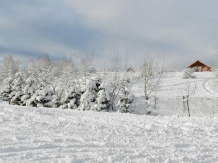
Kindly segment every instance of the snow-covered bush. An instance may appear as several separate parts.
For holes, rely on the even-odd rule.
[[[86,89],[84,93],[82,95],[80,99],[80,105],[78,109],[81,110],[85,111],[86,110],[93,110],[95,109],[94,105],[96,104],[97,92],[98,94],[100,83],[101,85],[101,80],[90,80],[86,85]]]
[[[196,77],[193,75],[194,71],[193,69],[188,68],[184,70],[182,76],[183,79],[194,78]]]
[[[12,88],[11,86],[12,91],[9,96],[10,101],[9,102],[9,103],[15,105],[13,104],[20,105],[24,105],[23,101],[21,100],[23,95],[24,95],[23,89],[26,83],[25,82],[25,74],[20,71],[16,73],[14,77],[14,79],[12,83]]]

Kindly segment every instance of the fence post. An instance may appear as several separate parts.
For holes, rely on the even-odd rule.
[[[189,101],[188,97],[189,97],[187,94],[187,100],[186,98],[187,102],[188,111],[188,115],[190,118],[190,114]]]
[[[156,109],[156,105],[157,101],[156,94],[154,97],[154,103],[155,101],[154,108],[155,109]]]

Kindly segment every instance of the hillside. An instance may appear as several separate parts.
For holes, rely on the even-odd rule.
[[[163,75],[160,91],[156,92],[156,107],[154,110],[154,94],[150,98],[151,115],[146,115],[145,102],[143,94],[143,83],[141,79],[136,79],[132,81],[130,87],[132,92],[135,96],[135,110],[134,114],[128,114],[113,112],[112,113],[106,112],[82,111],[67,109],[42,108],[25,107],[9,105],[5,102],[0,102],[0,162],[65,162],[69,163],[74,162],[79,163],[88,162],[86,163],[124,162],[138,163],[147,162],[163,162],[167,163],[176,162],[213,162],[218,161],[218,118],[216,85],[216,81],[212,73],[195,73],[196,78],[186,80],[181,78],[182,72],[170,72]],[[185,88],[187,81],[191,85],[190,89],[196,88],[195,94],[190,97],[191,118],[187,116],[187,109],[183,107],[183,102],[182,97],[185,93]]]
[[[75,162],[79,163],[90,162],[126,162],[138,163],[145,162],[211,162],[218,160],[218,119],[216,118],[179,117],[173,116],[155,117],[151,116],[115,113],[83,112],[79,111],[55,109],[38,108],[9,106],[6,104],[0,104],[0,162]]]
[[[194,93],[190,95],[189,100],[190,109],[192,116],[202,116],[200,117],[209,116],[218,116],[218,108],[217,110],[218,102],[217,98],[218,96],[218,89],[217,80],[214,76],[213,72],[194,72],[195,78],[186,79],[182,79],[183,72],[168,72],[163,74],[160,90],[159,90],[151,95],[150,103],[151,107],[151,111],[157,115],[172,115],[187,116],[187,108],[184,108],[183,96],[186,96],[187,92],[187,85],[189,85],[190,93],[194,89]],[[140,78],[131,83],[131,89],[136,98],[136,114],[146,114],[144,95],[143,88],[143,82]],[[156,110],[153,109],[155,104],[154,99],[156,93]]]

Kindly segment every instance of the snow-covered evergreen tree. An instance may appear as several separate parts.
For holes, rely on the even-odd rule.
[[[97,95],[96,103],[93,107],[92,110],[103,111],[109,111],[111,108],[111,103],[110,98],[111,96],[109,92],[106,88],[105,82],[104,82],[100,85],[99,89],[100,89]]]
[[[90,80],[86,85],[86,89],[84,93],[82,95],[80,99],[80,105],[78,109],[81,110],[85,111],[86,110],[91,110],[96,108],[94,107],[93,107],[96,103],[97,94],[99,90],[99,87],[101,83],[101,80]]]
[[[38,78],[38,89],[35,94],[34,96],[37,108],[38,107],[43,107],[41,106],[47,107],[51,107],[53,106],[52,101],[52,97],[54,94],[55,89],[54,91],[53,81],[54,79],[50,71],[49,67],[46,69],[42,69],[42,72],[39,73]]]
[[[121,87],[121,96],[119,98],[117,106],[119,106],[121,109],[118,111],[126,113],[130,113],[134,110],[131,109],[135,106],[133,105],[134,99],[134,95],[130,93],[129,88],[128,90],[128,86],[126,82],[125,80]]]
[[[76,109],[78,108],[80,104],[81,92],[77,89],[73,87],[72,87],[70,88],[68,89],[70,90],[65,90],[63,99],[61,108],[66,109],[64,108],[72,109]]]
[[[7,76],[9,76],[5,78],[2,85],[1,84],[1,89],[0,96],[2,100],[10,102],[10,100],[9,96],[12,91],[12,87],[14,79],[14,75],[13,73],[12,66],[9,65],[8,70],[8,72]]]
[[[58,108],[62,105],[62,101],[60,100],[62,100],[61,97],[62,96],[57,95],[53,95],[52,104],[52,105],[54,108]]]
[[[15,74],[14,79],[12,83],[12,91],[9,96],[10,102],[8,103],[15,105],[24,105],[23,101],[21,99],[24,94],[23,89],[25,85],[25,75],[21,70]]]
[[[39,88],[40,89],[36,91],[34,98],[35,98],[35,102],[37,107],[51,107],[53,106],[52,102],[52,98],[53,92],[49,86],[48,87],[42,86],[40,84]]]
[[[59,107],[65,109],[69,108],[70,109],[77,109],[80,103],[81,91],[81,86],[80,81],[78,76],[78,72],[75,66],[74,61],[73,59],[72,59],[65,63],[65,66],[60,77],[56,79],[57,86],[56,87],[55,94],[53,99],[53,103],[54,107]]]
[[[38,89],[37,85],[37,81],[36,78],[32,77],[34,76],[29,76],[26,80],[26,86],[25,86],[23,91],[24,93],[24,94],[21,100],[24,101],[22,102],[28,106],[32,106],[36,107],[35,96],[35,94]]]
[[[10,101],[10,100],[9,96],[12,91],[12,84],[14,79],[12,78],[14,77],[10,77],[6,78],[3,82],[2,91],[1,89],[0,95],[1,99],[5,101]]]

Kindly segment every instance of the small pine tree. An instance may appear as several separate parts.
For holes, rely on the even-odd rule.
[[[52,104],[54,108],[59,108],[62,104],[61,100],[61,96],[56,94],[56,95],[53,96]]]
[[[36,92],[38,89],[37,85],[36,78],[35,78],[32,76],[31,76],[27,78],[26,81],[26,86],[24,87],[24,91],[23,89],[24,94],[21,100],[22,100],[25,105],[30,106],[36,107],[35,96],[34,96]]]
[[[10,104],[17,105],[24,105],[23,101],[21,99],[24,94],[23,89],[25,85],[25,77],[24,73],[23,73],[20,71],[16,73],[14,79],[12,83],[12,91],[9,96],[10,100]]]
[[[34,97],[35,101],[37,107],[51,107],[53,106],[52,101],[52,97],[53,93],[51,89],[51,88],[40,85],[39,88],[39,90],[37,90]]]
[[[118,101],[117,107],[118,105],[121,109],[120,108],[120,112],[126,113],[130,113],[134,111],[131,109],[135,106],[133,105],[134,99],[134,95],[130,93],[130,92],[127,86],[127,85],[126,81],[121,87],[121,95]]]
[[[12,87],[14,79],[13,70],[12,72],[12,67],[9,63],[8,74],[9,77],[5,78],[3,82],[2,89],[1,88],[0,96],[3,101],[7,101],[10,102],[10,100],[9,95],[10,95],[12,91]]]
[[[71,89],[65,91],[63,101],[63,106],[62,104],[61,108],[66,109],[66,108],[71,109],[76,109],[78,108],[80,104],[81,92],[75,88],[73,87],[69,88]]]
[[[0,96],[3,101],[10,101],[9,95],[11,94],[12,90],[12,85],[14,78],[13,77],[10,77],[6,78],[3,82],[2,91],[1,89]]]
[[[106,88],[105,83],[102,83],[99,88],[100,90],[97,95],[96,104],[94,105],[92,110],[103,111],[108,111],[112,108],[111,107],[110,95]]]
[[[101,80],[90,80],[86,85],[86,89],[84,93],[82,95],[80,99],[80,105],[78,109],[81,110],[85,111],[86,110],[91,110],[95,108],[93,107],[96,103],[97,94],[99,90],[99,87],[101,83]]]
[[[37,107],[51,107],[53,106],[52,101],[53,100],[52,97],[54,94],[55,90],[52,82],[54,81],[54,77],[52,73],[51,72],[51,66],[48,66],[48,68],[42,69],[42,72],[39,72],[38,79],[38,89],[35,94],[33,100],[34,98]]]
[[[81,89],[81,84],[78,78],[78,73],[76,68],[73,62],[70,62],[66,64],[65,68],[64,68],[61,76],[58,81],[62,84],[59,87],[59,91],[56,92],[57,94],[58,99],[57,98],[55,99],[54,103],[58,104],[62,109],[76,109],[80,105]],[[59,98],[60,102],[58,102],[58,101]]]

